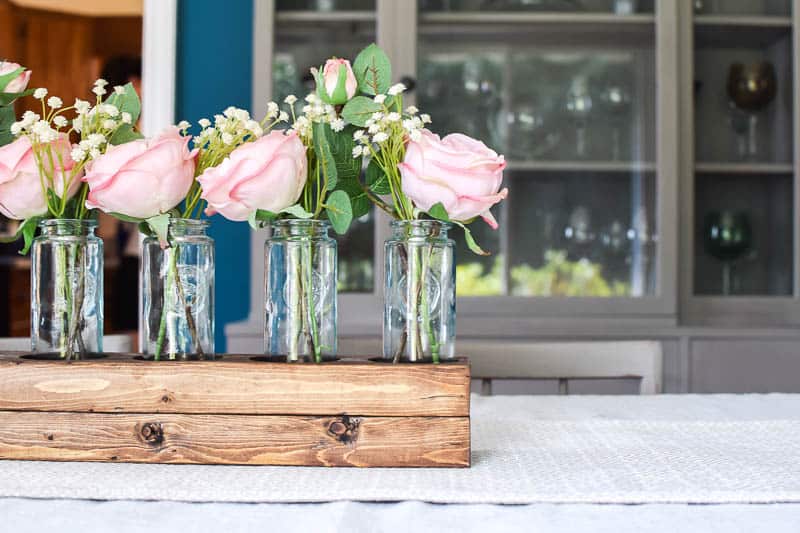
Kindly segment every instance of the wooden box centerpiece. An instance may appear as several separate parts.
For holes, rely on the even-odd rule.
[[[438,364],[395,364],[348,358],[322,364],[269,362],[245,355],[225,355],[216,360],[150,362],[129,354],[109,354],[93,359],[68,362],[37,359],[33,354],[0,353],[0,459],[156,463],[381,467],[466,467],[470,466],[469,363],[464,359]]]

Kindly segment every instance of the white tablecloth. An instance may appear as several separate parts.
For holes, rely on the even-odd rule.
[[[550,482],[558,489],[550,494],[585,495],[587,485],[603,488],[586,501],[613,502],[613,489],[637,484],[645,490],[620,502],[681,501],[676,499],[659,500],[659,495],[693,495],[685,501],[735,501],[724,505],[649,504],[633,505],[536,503],[529,505],[440,505],[411,501],[398,503],[244,504],[121,501],[113,502],[71,501],[60,499],[40,500],[8,497],[0,500],[0,532],[4,525],[14,524],[14,531],[34,531],[57,528],[61,531],[137,530],[234,531],[264,530],[299,531],[470,531],[553,529],[568,531],[799,531],[800,526],[800,483],[798,449],[794,433],[800,426],[800,396],[789,395],[713,396],[662,396],[644,397],[515,397],[473,398],[473,428],[476,433],[493,428],[491,417],[511,415],[521,434],[509,436],[508,442],[517,447],[528,426],[556,428],[558,439],[542,444],[554,451],[562,444],[575,447],[576,431],[584,431],[577,439],[597,439],[601,443],[620,436],[608,428],[622,427],[629,441],[622,449],[614,483],[592,477],[610,470],[587,471],[582,482],[568,474],[561,480],[552,473],[569,472],[568,454],[559,454],[563,469],[550,469]],[[103,496],[80,488],[90,482],[80,472],[103,472],[90,465],[38,463],[56,473],[72,473],[71,479],[57,480],[61,498]],[[19,472],[38,474],[28,468],[36,463],[0,462],[0,495],[55,496],[50,491],[32,489],[19,480]],[[686,487],[664,486],[660,493],[647,490],[667,479],[676,484],[681,478],[675,475],[675,464],[685,469],[687,456],[722,488],[725,494],[694,494],[705,476],[687,477]],[[705,454],[717,450],[718,456],[701,463],[694,450],[675,450],[676,428],[688,428],[691,438],[706,438],[716,443]],[[637,441],[648,465],[654,455],[665,459],[657,468],[645,473],[627,467],[636,463]],[[487,459],[481,455],[487,436],[473,433],[476,467]],[[282,476],[300,475],[297,480],[314,475],[315,470],[282,469]],[[491,494],[490,483],[474,487],[476,495],[484,491],[487,501],[504,501]],[[662,449],[642,435],[670,435]],[[596,454],[605,461],[616,456],[607,445]],[[418,471],[409,478],[424,484],[430,471]],[[518,471],[520,479],[536,478],[537,471]],[[533,501],[545,501],[546,490],[537,492]],[[344,477],[355,471],[326,471]],[[725,435],[730,435],[730,455],[725,449]],[[91,482],[102,489],[104,480],[94,478]],[[747,505],[747,501],[786,503]],[[726,470],[738,464],[743,470],[734,473]],[[446,475],[462,475],[455,471],[440,471]],[[576,502],[582,498],[567,497],[563,501]],[[182,471],[173,468],[170,472],[179,477]],[[704,448],[703,443],[695,440],[696,448]],[[179,479],[172,479],[176,487],[182,485]],[[424,485],[415,492],[426,493]],[[285,486],[285,493],[297,488]]]

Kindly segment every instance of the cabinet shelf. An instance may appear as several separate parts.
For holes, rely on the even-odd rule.
[[[623,26],[646,25],[655,26],[655,16],[651,14],[620,15],[600,13],[531,13],[509,12],[482,12],[457,12],[427,13],[420,15],[420,23],[425,24],[489,24],[493,23],[528,24],[554,24],[575,25],[598,24],[602,25]]]
[[[782,16],[730,16],[703,15],[695,17],[695,37],[696,45],[700,47],[734,47],[738,48],[765,47],[787,37],[792,32],[792,18]]]
[[[593,172],[616,173],[645,172],[656,172],[656,164],[653,162],[608,161],[513,161],[509,160],[507,168],[511,171],[525,171],[538,172],[542,171],[561,172]]]
[[[276,20],[279,22],[289,22],[306,23],[313,22],[317,23],[354,22],[374,22],[376,19],[375,12],[371,11],[332,11],[328,12],[312,11],[280,11],[276,12]]]
[[[695,164],[695,172],[700,173],[727,174],[790,174],[794,173],[794,166],[790,163],[769,163],[747,162],[699,162]]]

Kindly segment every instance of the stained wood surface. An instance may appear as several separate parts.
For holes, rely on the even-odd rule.
[[[75,412],[305,415],[357,414],[363,416],[469,416],[469,364],[464,361],[442,364],[392,364],[363,361],[342,361],[317,365],[258,362],[247,356],[227,356],[217,361],[154,362],[137,360],[130,356],[116,356],[105,359],[68,362],[27,360],[13,354],[0,355],[0,410],[17,410]]]
[[[0,459],[165,463],[330,466],[362,466],[417,467],[469,466],[470,458],[469,417],[421,417],[275,416],[75,413],[0,411]]]

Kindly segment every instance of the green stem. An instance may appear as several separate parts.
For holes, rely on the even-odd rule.
[[[427,257],[420,258],[421,262],[422,277],[421,288],[422,286],[421,294],[422,318],[425,331],[428,337],[432,358],[434,363],[439,363],[439,346],[432,328],[430,313],[430,302],[428,298],[428,291],[424,288],[427,281],[427,275],[433,250],[433,245],[429,243]],[[424,254],[420,253],[421,257]]]
[[[177,254],[171,252],[169,260],[169,267],[167,271],[167,275],[163,289],[162,298],[161,316],[158,335],[155,348],[154,359],[159,360],[162,353],[166,336],[167,324],[167,318],[168,310],[171,304],[172,293],[171,286],[173,282],[173,274],[176,269]]]
[[[70,323],[70,315],[71,301],[70,292],[68,288],[66,248],[60,244],[56,246],[57,261],[56,286],[56,293],[63,296],[63,307],[55,309],[55,312],[61,315],[62,319],[61,324],[62,329],[59,335],[59,354],[62,359],[68,357],[68,347],[67,343],[68,331],[68,326]],[[58,296],[55,300],[58,301]]]
[[[313,283],[313,242],[309,239],[308,243],[306,263],[305,267],[307,278],[305,286],[306,294],[308,303],[308,307],[306,315],[310,328],[310,347],[316,363],[321,363],[321,347],[319,341],[319,335],[315,313]]]

